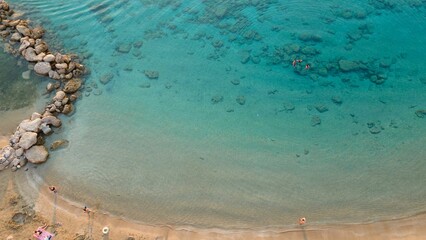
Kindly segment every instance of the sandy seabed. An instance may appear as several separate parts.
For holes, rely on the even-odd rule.
[[[56,239],[77,239],[81,240],[88,239],[135,239],[170,240],[185,239],[275,239],[327,240],[346,239],[350,240],[355,239],[388,240],[394,239],[415,240],[425,239],[426,233],[426,213],[406,218],[371,223],[359,224],[312,225],[296,226],[278,231],[266,230],[262,231],[205,229],[177,229],[168,226],[162,227],[144,225],[100,212],[94,209],[88,214],[84,212],[81,205],[69,201],[61,197],[60,188],[56,195],[48,189],[48,186],[41,186],[41,190],[36,193],[38,199],[30,199],[26,196],[21,195],[19,185],[13,175],[21,173],[13,173],[7,170],[0,173],[0,179],[5,189],[0,189],[1,204],[0,209],[0,233],[1,239],[31,239],[35,229],[45,223],[50,224],[49,230],[56,233]],[[24,220],[19,221],[13,220],[13,216],[18,213],[24,214]],[[108,235],[103,235],[102,230],[106,225],[110,231]]]

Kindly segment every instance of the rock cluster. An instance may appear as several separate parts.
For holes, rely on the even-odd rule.
[[[51,101],[46,107],[43,113],[33,113],[29,119],[23,120],[9,140],[9,145],[0,150],[0,171],[10,166],[14,170],[21,168],[28,162],[38,164],[46,161],[49,154],[47,149],[44,145],[44,137],[50,135],[54,128],[61,127],[61,121],[57,116],[60,114],[70,114],[74,111],[73,103],[78,97],[78,91],[82,85],[82,81],[79,77],[86,72],[85,68],[74,56],[66,55],[59,53],[54,54],[49,51],[47,43],[42,40],[44,30],[40,27],[31,28],[28,24],[29,21],[18,19],[8,19],[13,13],[6,1],[0,0],[0,36],[9,41],[10,48],[7,48],[9,52],[15,55],[20,55],[28,61],[35,63],[34,70],[38,74],[47,76],[56,81],[47,85],[46,89],[48,93],[57,90]],[[19,44],[21,44],[17,47],[12,47]]]

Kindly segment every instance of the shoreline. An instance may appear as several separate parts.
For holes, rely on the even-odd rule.
[[[72,202],[62,197],[59,190],[56,201],[57,201],[55,219],[63,224],[59,229],[59,233],[64,230],[78,234],[83,235],[88,233],[90,227],[91,228],[95,239],[102,239],[103,236],[101,231],[103,227],[107,226],[110,230],[108,237],[115,239],[122,239],[125,237],[137,236],[141,239],[169,239],[173,240],[182,239],[308,239],[312,240],[321,239],[381,239],[398,239],[413,240],[422,239],[422,236],[426,235],[426,213],[420,213],[413,216],[367,223],[339,224],[307,224],[303,226],[296,225],[278,229],[261,229],[251,230],[235,229],[237,230],[215,228],[203,229],[188,227],[158,226],[152,226],[135,221],[112,215],[108,213],[98,211],[94,208],[91,217],[92,225],[88,227],[88,215],[83,212],[82,205],[78,203]],[[54,214],[54,194],[48,190],[48,186],[43,183],[38,187],[38,182],[24,187],[31,187],[30,191],[38,196],[27,204],[34,204],[34,208],[43,218],[48,219]],[[15,190],[26,200],[24,191],[18,182],[16,174],[14,180],[10,180],[17,186]],[[25,181],[31,181],[31,175],[27,172],[20,171],[25,179]]]

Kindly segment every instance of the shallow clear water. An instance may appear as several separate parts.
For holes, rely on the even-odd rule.
[[[397,1],[377,3],[373,1],[216,1],[12,1],[45,27],[55,48],[77,53],[86,58],[84,63],[92,70],[86,81],[82,100],[77,105],[76,115],[64,119],[65,125],[49,141],[64,138],[71,142],[67,148],[53,152],[48,162],[34,170],[49,184],[58,185],[65,197],[118,215],[151,224],[188,225],[199,227],[241,228],[278,227],[293,224],[298,217],[307,216],[312,223],[351,222],[371,221],[409,215],[425,210],[426,190],[422,184],[426,181],[425,118],[414,113],[426,107],[426,76],[424,66],[426,48],[425,3],[420,1]],[[159,79],[148,79],[143,71],[159,71]],[[114,77],[105,85],[99,81],[108,74]],[[302,63],[292,66],[292,59],[303,59]]]

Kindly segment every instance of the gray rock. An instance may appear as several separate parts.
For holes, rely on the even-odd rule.
[[[159,77],[159,73],[158,71],[146,70],[144,72],[145,76],[149,78],[150,79],[158,79]]]
[[[114,74],[112,73],[108,73],[106,74],[105,74],[101,76],[99,81],[103,84],[105,85],[106,84],[112,80],[114,76]]]
[[[315,109],[319,112],[322,113],[328,111],[328,107],[324,105],[320,104],[319,105],[315,105]]]
[[[20,35],[22,34],[17,33],[13,33],[11,36],[10,40],[15,42],[19,42],[22,36]]]
[[[123,44],[119,45],[116,49],[117,52],[124,53],[129,53],[132,47],[133,46],[129,43],[130,44]]]
[[[42,123],[40,126],[41,131],[46,135],[50,133],[52,130],[47,123]]]
[[[24,152],[24,149],[23,148],[19,148],[15,151],[15,155],[18,157],[22,156]]]
[[[49,77],[53,79],[59,80],[60,78],[59,72],[58,74],[56,71],[50,70],[48,74]]]
[[[65,105],[64,106],[64,107],[62,111],[63,114],[68,115],[72,113],[73,113],[74,109],[74,108],[72,104],[67,104]]]
[[[28,160],[30,162],[36,164],[42,163],[46,161],[49,155],[47,150],[44,146],[40,145],[37,145],[30,148],[25,152],[25,156]]]
[[[311,121],[311,126],[313,126],[320,125],[321,124],[321,120],[319,116],[312,116]]]
[[[50,63],[46,62],[37,62],[39,63],[35,64],[34,69],[35,72],[42,75],[48,75],[49,71],[51,71],[51,68]]]
[[[19,128],[22,129],[27,132],[38,132],[40,124],[41,124],[41,119],[39,118],[37,118],[33,120],[32,121],[27,119],[23,120],[19,125]]]
[[[239,96],[236,98],[236,102],[241,105],[244,105],[246,102],[246,100],[244,96]]]
[[[26,80],[30,79],[31,70],[28,70],[22,73],[22,78]]]
[[[21,137],[20,142],[19,140],[18,146],[25,150],[30,148],[31,147],[35,144],[36,144],[37,140],[37,133],[31,132],[25,132]]]
[[[342,70],[344,72],[355,71],[359,69],[359,63],[354,61],[346,60],[342,60],[344,59],[340,60],[338,62],[340,70]]]

